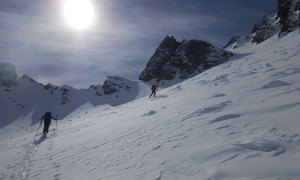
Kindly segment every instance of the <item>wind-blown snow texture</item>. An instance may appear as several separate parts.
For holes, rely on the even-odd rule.
[[[34,180],[47,179],[51,180],[68,179],[162,179],[261,179],[277,180],[288,179],[300,179],[300,123],[299,119],[300,115],[300,36],[297,30],[279,39],[275,36],[257,45],[248,45],[234,50],[235,56],[225,63],[172,87],[159,91],[156,98],[145,97],[116,107],[106,106],[100,106],[93,108],[87,105],[81,107],[58,123],[58,128],[54,130],[56,124],[51,124],[51,131],[45,139],[39,134],[35,136],[38,125],[30,127],[31,117],[29,113],[27,121],[15,121],[11,124],[0,129],[0,179],[27,179]]]

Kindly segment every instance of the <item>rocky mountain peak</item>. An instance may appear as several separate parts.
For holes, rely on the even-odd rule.
[[[159,49],[175,49],[179,46],[180,42],[177,41],[174,37],[175,36],[169,36],[167,35],[164,40],[163,40],[159,46]]]
[[[178,42],[173,36],[167,36],[162,42],[156,51],[150,59],[142,73],[140,74],[139,79],[145,81],[149,81],[154,79],[158,81],[163,80],[171,80],[175,78],[178,78],[183,80],[194,76],[200,73],[209,68],[217,65],[227,60],[233,54],[222,50],[205,41],[197,40],[183,40],[182,42]]]
[[[123,90],[130,91],[132,87],[128,84],[127,80],[118,76],[108,76],[104,83],[102,87],[103,93],[107,95],[116,93]]]
[[[165,65],[168,61],[169,62],[175,50],[179,47],[180,43],[172,36],[166,36],[164,40],[161,43],[152,56],[150,60],[147,64],[146,67],[139,77],[140,80],[148,81],[155,78],[160,76],[161,70]]]

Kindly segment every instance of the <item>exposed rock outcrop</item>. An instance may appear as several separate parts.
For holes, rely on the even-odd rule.
[[[277,34],[278,34],[278,39],[285,35],[295,30],[300,27],[300,0],[278,0],[277,6],[276,10],[275,10],[268,15],[263,17],[259,22],[254,25],[250,35],[242,36],[236,36],[232,38],[224,48],[225,49],[230,49],[230,48],[234,49],[243,46],[248,43],[256,43],[258,44],[264,41]]]
[[[162,80],[171,80],[175,78],[186,79],[194,76],[212,67],[220,64],[226,61],[230,57],[234,54],[220,49],[205,41],[197,40],[183,40],[182,42],[178,42],[173,36],[167,36],[162,42],[154,54],[150,59],[146,67],[140,75],[138,79],[145,81],[149,81],[155,79],[159,81]]]

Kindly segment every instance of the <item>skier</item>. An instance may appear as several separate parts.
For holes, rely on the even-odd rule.
[[[151,88],[152,92],[150,96],[148,97],[151,97],[153,95],[155,98],[156,92],[158,85],[153,84]]]
[[[51,122],[51,119],[53,119],[57,121],[57,114],[55,119],[51,114],[51,112],[47,112],[44,114],[45,115],[41,117],[41,124],[44,119],[44,126],[43,133],[45,136],[48,132],[49,127]]]

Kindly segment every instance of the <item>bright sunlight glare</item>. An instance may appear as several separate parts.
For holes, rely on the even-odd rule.
[[[94,17],[94,9],[92,3],[88,0],[65,0],[64,3],[63,9],[64,13],[64,17],[67,23],[71,25],[74,28],[78,30],[83,30],[87,28],[92,24]]]

